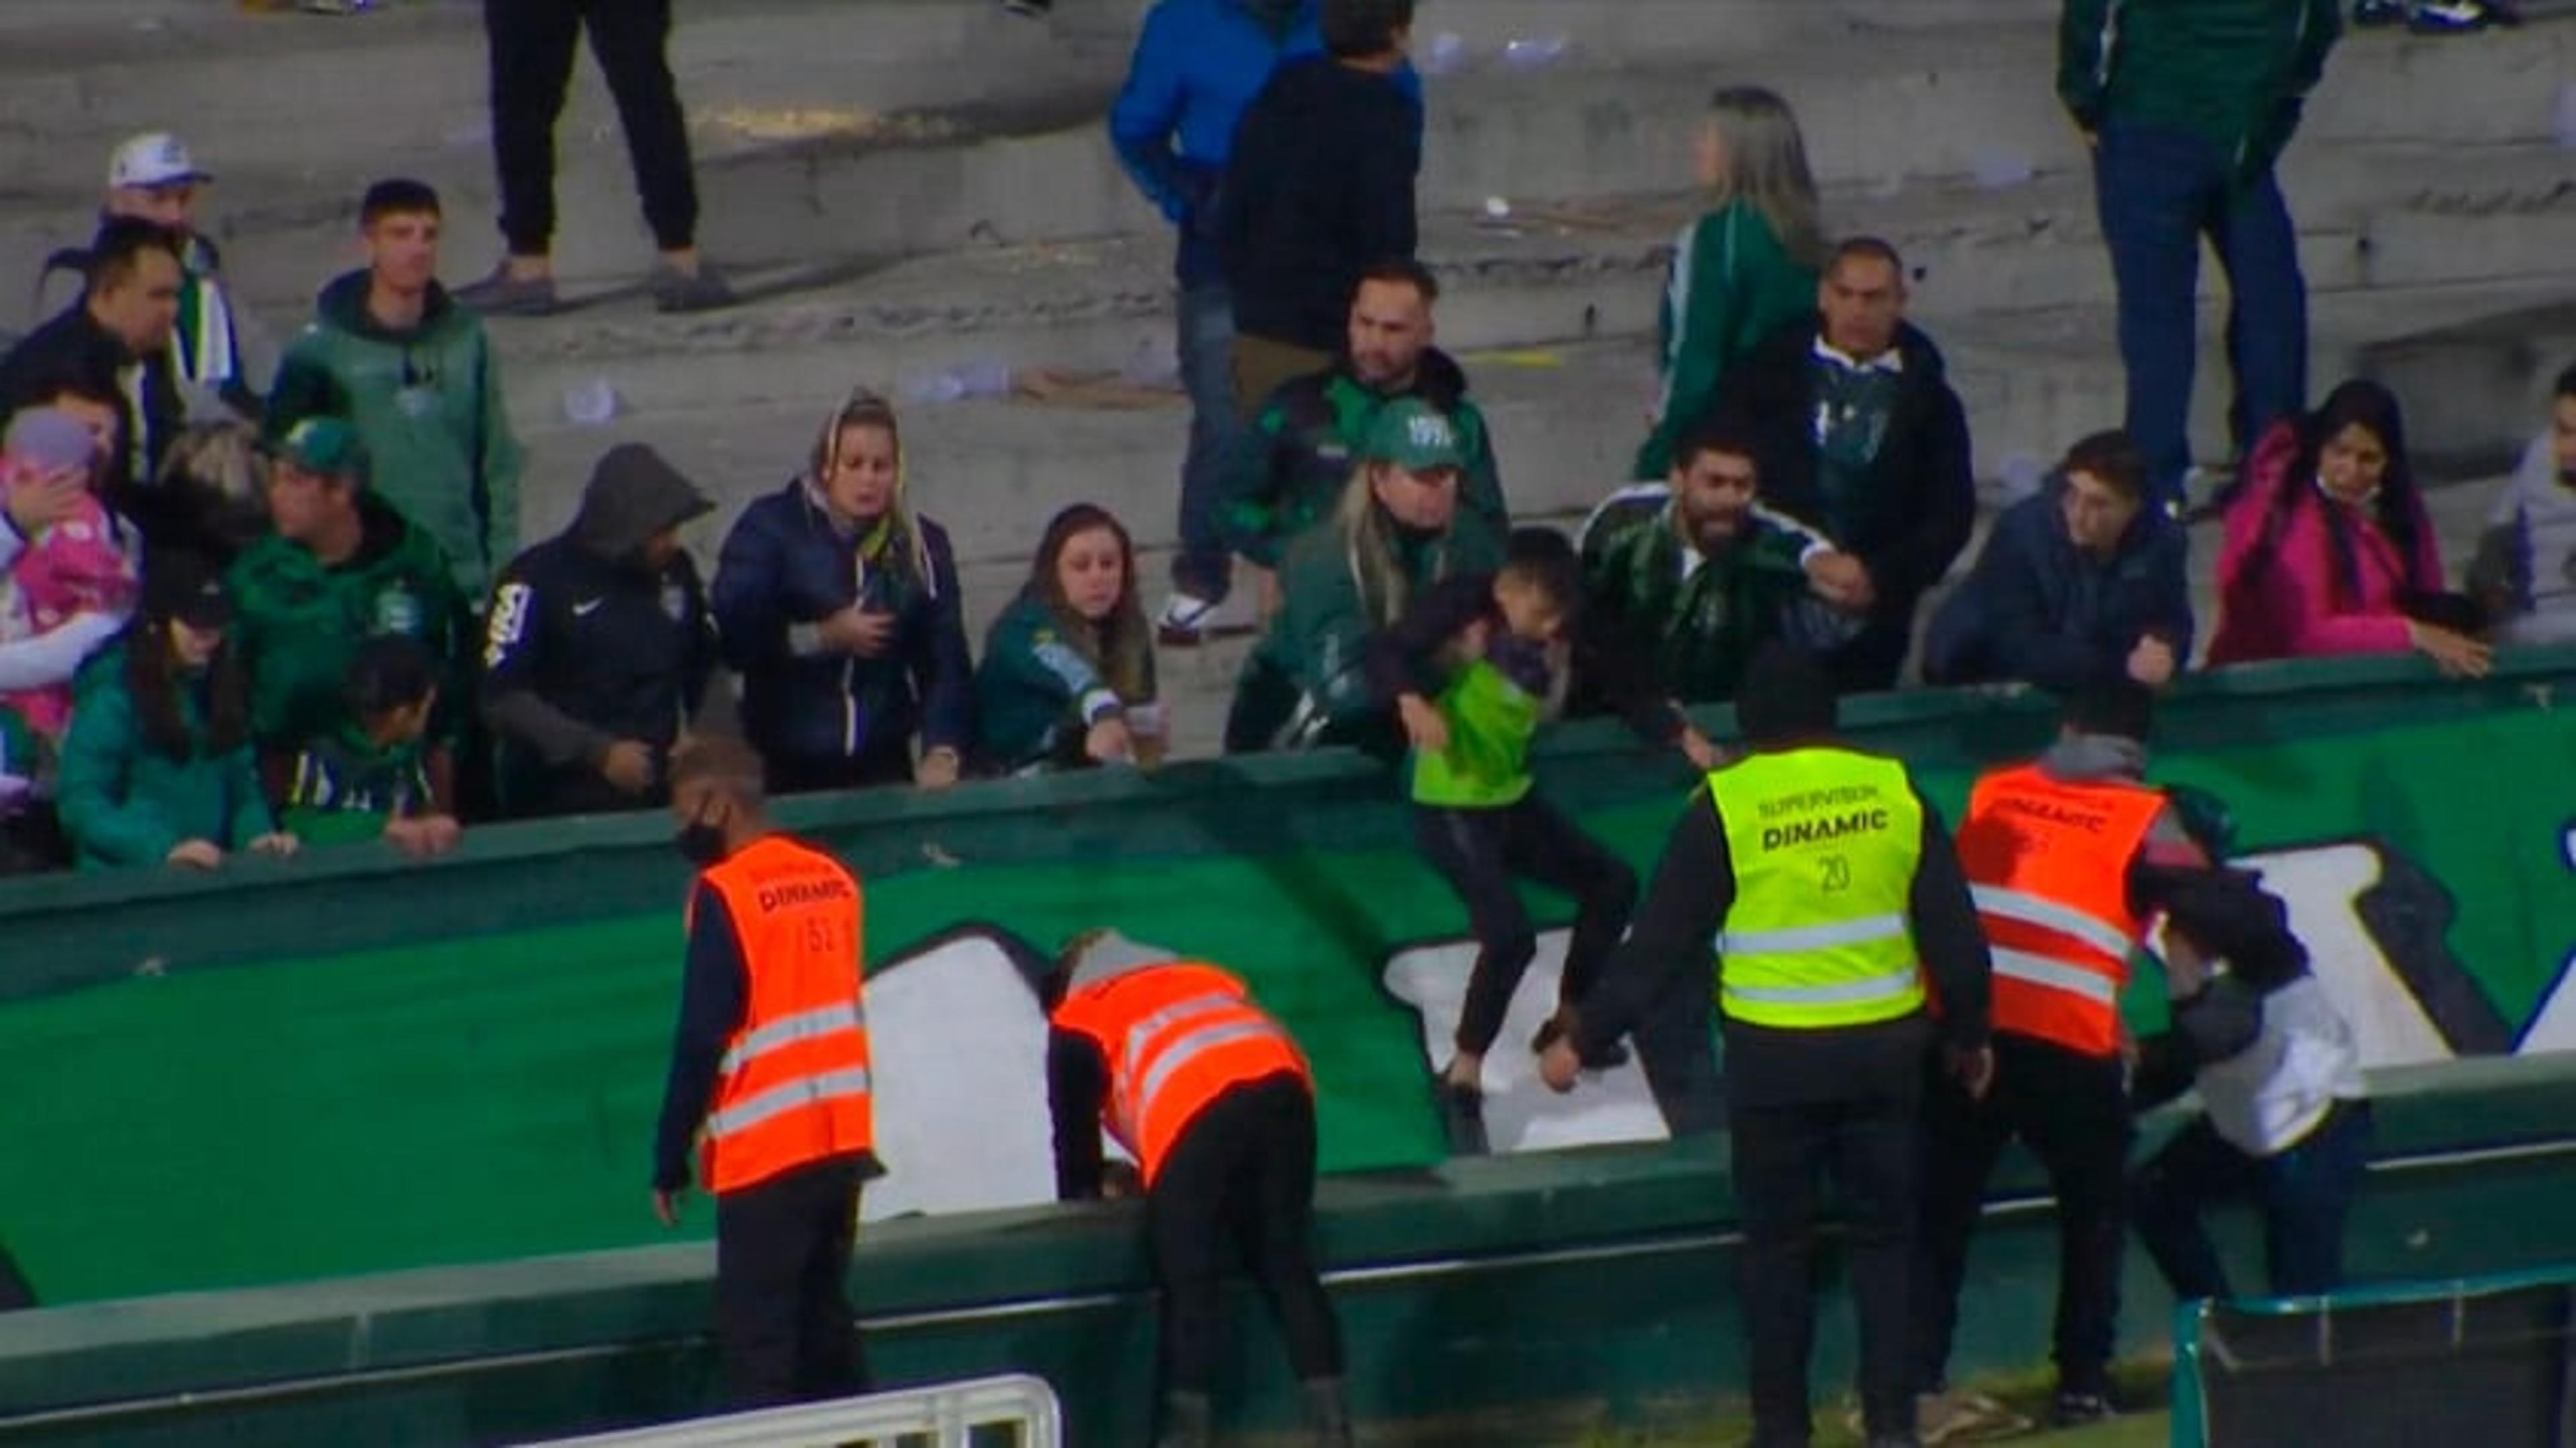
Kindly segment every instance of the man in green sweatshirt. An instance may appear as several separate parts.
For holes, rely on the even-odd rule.
[[[373,459],[372,489],[444,550],[458,588],[479,608],[496,571],[518,551],[521,450],[508,426],[495,351],[478,318],[453,304],[436,279],[441,213],[437,193],[421,182],[397,179],[375,183],[361,203],[361,226],[370,265],[329,283],[319,297],[317,317],[292,344],[280,366],[265,419],[270,438],[282,438],[307,417],[330,415],[351,423]]]

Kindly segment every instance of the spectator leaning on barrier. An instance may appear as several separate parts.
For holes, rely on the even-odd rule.
[[[1218,240],[1221,265],[1234,297],[1233,373],[1238,411],[1247,418],[1282,382],[1327,366],[1343,343],[1348,307],[1364,269],[1378,262],[1413,257],[1417,243],[1415,187],[1422,151],[1422,105],[1405,78],[1414,0],[1323,0],[1319,26],[1326,54],[1287,62],[1276,71],[1242,116],[1222,184]]]
[[[19,341],[0,362],[0,414],[46,401],[39,393],[74,378],[119,398],[120,446],[106,473],[106,496],[150,535],[154,531],[134,498],[157,474],[162,452],[181,431],[185,411],[171,350],[184,280],[177,238],[150,221],[118,216],[103,223],[88,253],[82,298]]]
[[[2296,232],[2274,172],[2340,31],[2339,0],[2194,0],[2146,5],[2113,0],[2064,0],[2057,92],[2093,148],[2098,210],[2119,296],[2118,343],[2127,373],[2127,431],[2146,455],[2152,499],[2160,506],[2179,506],[2191,458],[2188,422],[2197,349],[2195,300],[2203,235],[2213,243],[2228,279],[2231,311],[2225,330],[2235,384],[2230,426],[2239,453],[2305,406],[2308,327]]]
[[[1093,504],[1076,504],[1056,514],[1044,531],[1027,584],[990,627],[975,684],[982,767],[999,773],[1027,773],[1121,762],[1150,766],[1160,761],[1168,735],[1157,691],[1154,659],[1129,534],[1111,514]]]
[[[1370,636],[1401,619],[1417,597],[1449,576],[1489,571],[1502,561],[1504,542],[1477,513],[1459,508],[1459,492],[1468,456],[1458,428],[1436,406],[1408,397],[1382,408],[1332,517],[1299,537],[1288,549],[1281,568],[1282,606],[1242,667],[1224,731],[1228,753],[1349,743],[1392,754],[1402,746],[1395,718],[1369,689],[1365,663]]]
[[[496,771],[504,812],[537,816],[649,807],[667,798],[669,756],[685,729],[731,722],[729,682],[719,678],[717,640],[694,562],[679,538],[682,526],[712,511],[713,504],[654,449],[631,442],[612,448],[598,459],[573,522],[564,532],[524,552],[503,571],[486,622],[482,709],[497,746]]]
[[[2190,660],[2194,634],[2184,530],[2163,509],[2148,505],[2144,459],[2122,433],[2100,433],[2077,442],[2039,494],[2013,503],[1998,517],[1969,575],[1935,613],[1924,643],[1925,682],[1938,685],[2021,682],[2064,693],[2124,678],[2154,689],[2167,685]]]
[[[2576,365],[2559,374],[2553,391],[2550,430],[2533,441],[2490,512],[2471,574],[2471,591],[2501,623],[2497,641],[2512,644],[2561,643],[2576,639]]]
[[[429,766],[431,723],[450,668],[418,640],[396,633],[369,638],[351,651],[342,699],[342,723],[331,734],[306,741],[287,769],[282,818],[285,828],[307,844],[321,845],[382,839],[411,858],[430,858],[453,849],[463,834],[452,800],[438,789]]]
[[[2285,905],[2242,871],[2184,871],[2155,884],[2148,904],[2165,918],[2161,952],[2174,1028],[2140,1042],[2134,1095],[2141,1110],[2195,1090],[2204,1109],[2132,1176],[2130,1210],[2138,1235],[2178,1299],[2226,1298],[2232,1286],[2201,1220],[2206,1208],[2249,1199],[2262,1213],[2269,1290],[2275,1296],[2310,1296],[2342,1287],[2345,1221],[2365,1182],[2372,1127],[2367,1088],[2351,1031],[2310,969],[2308,953],[2289,929]]]
[[[372,487],[384,500],[430,534],[446,554],[461,592],[480,603],[496,571],[518,551],[521,450],[508,425],[497,355],[480,320],[454,303],[436,278],[443,212],[436,192],[419,181],[392,179],[371,185],[360,204],[360,223],[370,264],[328,284],[319,295],[316,317],[291,344],[280,366],[264,422],[271,438],[282,438],[306,418],[325,414],[353,424],[372,458]]]
[[[1344,355],[1330,368],[1288,381],[1273,392],[1228,457],[1218,522],[1224,542],[1236,554],[1276,575],[1288,544],[1329,515],[1349,482],[1355,451],[1364,445],[1382,409],[1393,399],[1418,398],[1441,410],[1457,426],[1466,455],[1459,502],[1499,536],[1510,527],[1489,425],[1468,392],[1466,374],[1453,358],[1432,345],[1438,282],[1418,261],[1389,261],[1368,268],[1351,302]],[[1160,633],[1165,644],[1181,642],[1175,614],[1167,610]]]
[[[438,800],[453,801],[461,712],[469,707],[476,640],[470,611],[454,584],[447,560],[426,531],[411,524],[370,489],[370,460],[353,427],[337,418],[313,417],[296,424],[277,448],[267,494],[274,531],[235,560],[228,577],[236,613],[233,634],[250,687],[252,730],[272,792],[283,793],[295,762],[311,745],[340,738],[363,723],[348,714],[351,667],[362,645],[382,635],[413,639],[437,663],[445,705],[421,751]]]
[[[885,399],[860,390],[824,421],[802,476],[745,508],[724,543],[711,589],[711,605],[729,664],[743,677],[745,734],[767,763],[772,791],[781,794],[910,782],[937,789],[954,783],[972,739],[973,681],[954,554],[947,531],[913,511],[897,416]]]
[[[1885,241],[1858,237],[1836,247],[1819,286],[1817,318],[1792,324],[1754,351],[1721,406],[1752,431],[1760,454],[1762,486],[1769,505],[1819,527],[1842,551],[1818,569],[1816,584],[1829,602],[1866,621],[1857,635],[1824,655],[1843,693],[1892,689],[1909,647],[1921,596],[1941,580],[1971,539],[1977,504],[1967,417],[1932,340],[1903,319],[1907,301],[1903,261]]]
[[[2353,379],[2335,388],[2315,415],[2274,428],[2249,462],[2246,483],[2226,509],[2226,539],[2217,569],[2221,614],[2207,660],[2213,666],[2272,659],[2421,652],[2450,674],[2481,676],[2491,667],[2491,649],[2477,638],[2483,613],[2459,594],[2446,594],[2439,539],[2414,480],[2399,405],[2392,394],[2375,382]]]
[[[1831,542],[1798,520],[1763,506],[1754,444],[1746,429],[1721,417],[1696,423],[1674,446],[1671,482],[1625,487],[1593,511],[1579,534],[1586,603],[1602,632],[1622,637],[1651,660],[1654,676],[1667,697],[1688,705],[1731,701],[1744,670],[1764,644],[1779,638],[1827,648],[1857,632],[1857,620],[1825,603],[1817,590],[1817,576],[1831,571],[1836,552]],[[1588,712],[1604,702],[1579,690],[1575,708]]]
[[[1677,240],[1659,318],[1659,390],[1648,416],[1650,434],[1638,452],[1631,476],[1656,482],[1671,473],[1674,443],[1724,397],[1727,377],[1760,343],[1807,313],[1814,305],[1817,271],[1825,252],[1816,190],[1797,120],[1785,101],[1769,90],[1750,86],[1720,89],[1695,140],[1697,181],[1710,192],[1711,209],[1685,227]]]
[[[247,683],[225,635],[233,612],[221,578],[179,554],[147,575],[138,620],[120,648],[96,659],[83,671],[72,729],[66,740],[58,790],[59,817],[83,868],[166,865],[197,870],[219,869],[234,852],[292,855],[296,837],[278,831],[260,779],[249,731]]]

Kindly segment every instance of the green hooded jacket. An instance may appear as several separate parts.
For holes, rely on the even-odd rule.
[[[362,269],[333,281],[319,296],[317,316],[291,344],[280,365],[264,419],[269,438],[281,439],[307,416],[342,416],[356,427],[372,459],[371,487],[413,523],[425,529],[447,556],[457,586],[469,599],[482,600],[499,568],[518,552],[521,450],[507,423],[497,357],[482,323],[433,284],[420,325],[399,333],[380,326],[366,311],[370,275]]]
[[[1586,523],[1578,541],[1586,604],[1604,630],[1632,640],[1652,658],[1657,682],[1666,696],[1686,704],[1730,702],[1746,666],[1763,643],[1791,632],[1789,620],[1810,594],[1802,556],[1827,540],[1791,519],[1756,508],[1734,546],[1716,558],[1703,558],[1686,546],[1675,526],[1670,488],[1656,483],[1626,488],[1603,504]]]
[[[466,600],[454,582],[445,554],[425,529],[414,526],[370,492],[359,496],[364,532],[358,554],[338,567],[325,567],[307,546],[270,534],[237,558],[227,578],[237,611],[233,634],[250,680],[253,735],[263,748],[292,752],[315,740],[331,738],[348,726],[345,688],[351,661],[361,642],[391,633],[416,639],[447,666],[435,728],[442,738],[451,736],[469,697],[475,633]]]
[[[115,648],[92,660],[79,674],[73,724],[66,738],[56,793],[58,813],[82,869],[162,865],[172,848],[191,839],[205,839],[230,853],[275,829],[249,742],[220,754],[209,754],[205,703],[200,688],[179,695],[194,746],[186,760],[175,760],[150,741],[125,678],[125,649]]]
[[[1792,256],[1759,208],[1739,199],[1694,220],[1679,234],[1659,315],[1659,367],[1662,383],[1653,429],[1637,454],[1631,476],[1650,482],[1669,478],[1673,449],[1683,435],[1717,406],[1726,374],[1768,338],[1787,326],[1810,317],[1817,305],[1817,268]]]
[[[2230,160],[2238,183],[2250,183],[2269,171],[2294,134],[2306,95],[2318,83],[2341,28],[2341,0],[2067,0],[2061,16],[2058,93],[2078,124],[2089,133],[2112,121],[2191,133],[2208,141]]]

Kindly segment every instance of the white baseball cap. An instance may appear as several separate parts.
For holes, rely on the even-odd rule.
[[[111,188],[139,187],[144,188],[213,180],[211,174],[199,168],[185,145],[172,134],[155,132],[133,136],[117,147],[110,165],[108,183]]]

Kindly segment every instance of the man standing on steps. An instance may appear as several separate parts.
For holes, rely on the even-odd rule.
[[[2225,333],[2236,386],[2228,420],[2239,456],[2274,423],[2299,415],[2306,406],[2307,315],[2295,228],[2274,172],[2341,28],[2340,0],[2065,0],[2060,37],[2059,94],[2093,149],[2098,208],[2119,295],[2119,345],[2127,375],[2126,430],[2145,454],[2157,502],[2178,510],[2192,459],[2188,423],[2197,350],[2195,303],[2203,235],[2214,245],[2228,280],[2231,310]]]
[[[1328,365],[1343,342],[1348,306],[1364,270],[1381,261],[1412,257],[1418,244],[1414,189],[1421,158],[1422,106],[1405,81],[1414,0],[1324,0],[1318,26],[1327,54],[1282,65],[1246,111],[1237,130],[1219,208],[1218,254],[1234,297],[1233,367],[1237,406],[1246,418],[1280,383]]]
[[[285,439],[308,416],[333,415],[352,423],[372,460],[374,491],[439,543],[466,598],[481,601],[496,571],[516,553],[521,452],[507,421],[497,359],[480,319],[455,305],[436,279],[442,212],[437,193],[419,181],[391,178],[368,188],[359,215],[369,265],[329,283],[318,298],[317,317],[290,346],[281,363],[264,420],[271,440]]]
[[[1467,391],[1467,378],[1455,360],[1432,345],[1438,282],[1419,262],[1393,259],[1366,270],[1350,305],[1345,353],[1329,368],[1288,381],[1271,393],[1247,433],[1238,436],[1225,461],[1216,519],[1222,546],[1265,570],[1276,571],[1290,542],[1333,512],[1383,407],[1397,399],[1419,398],[1448,416],[1467,458],[1459,482],[1459,506],[1481,518],[1498,538],[1510,532],[1489,426]],[[1185,637],[1167,615],[1160,636],[1166,646],[1196,642],[1195,631]]]
[[[555,225],[555,130],[569,91],[578,44],[585,31],[616,105],[645,216],[660,254],[646,282],[658,310],[677,314],[731,306],[735,295],[697,250],[698,204],[687,125],[667,58],[672,0],[484,0],[492,138],[501,195],[501,227],[509,253],[487,278],[459,290],[460,304],[495,314],[541,315],[558,306],[550,252]]]

